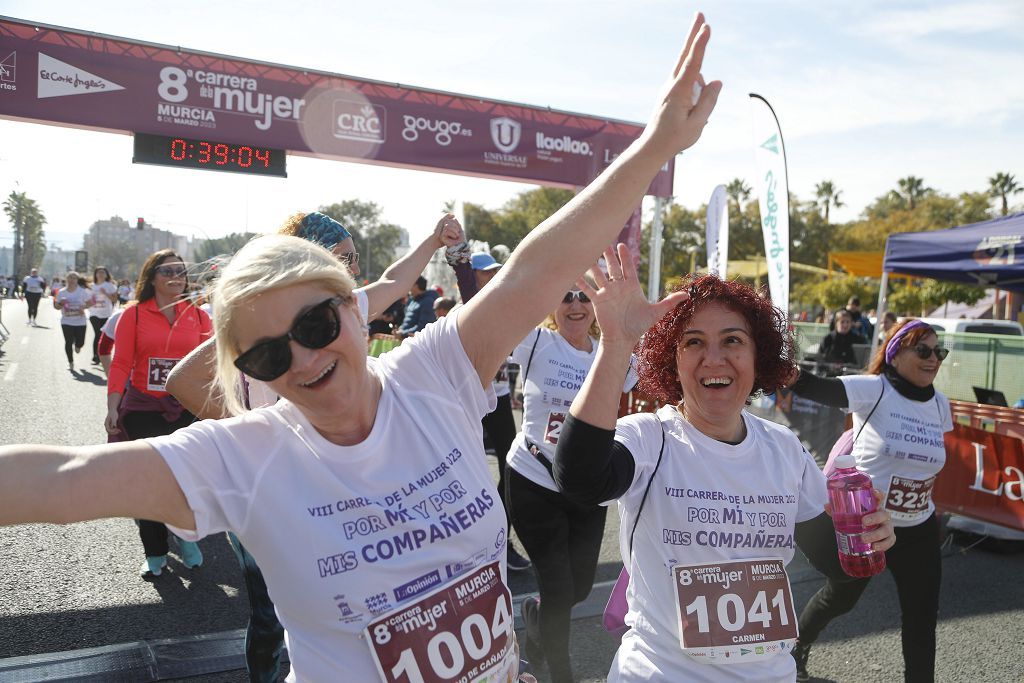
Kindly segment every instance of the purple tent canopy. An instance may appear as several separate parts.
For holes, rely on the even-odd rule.
[[[884,273],[899,273],[950,281],[962,282],[1024,293],[1024,212],[992,220],[938,231],[893,234],[887,239],[883,267]]]

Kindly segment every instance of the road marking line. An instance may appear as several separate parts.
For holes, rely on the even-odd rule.
[[[18,367],[18,363],[14,362],[10,364],[7,372],[4,377],[4,381],[12,381],[15,377]]]

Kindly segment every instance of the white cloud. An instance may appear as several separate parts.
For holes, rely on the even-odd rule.
[[[854,25],[853,31],[865,36],[877,36],[898,42],[938,34],[955,34],[966,35],[1004,30],[1014,24],[1019,26],[1024,19],[1024,6],[1017,0],[1005,2],[966,2],[941,5],[930,3],[914,9],[887,9],[871,14],[869,20]]]

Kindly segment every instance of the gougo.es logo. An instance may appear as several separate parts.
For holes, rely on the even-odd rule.
[[[409,142],[414,142],[418,140],[421,132],[428,133],[433,133],[435,142],[442,147],[450,145],[454,136],[471,137],[472,130],[463,126],[461,122],[436,119],[429,119],[425,117],[405,114],[403,118],[404,128],[402,132],[402,138]]]

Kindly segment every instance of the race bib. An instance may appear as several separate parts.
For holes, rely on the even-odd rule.
[[[165,391],[166,382],[171,371],[179,361],[181,359],[155,358],[150,357],[149,362],[147,380],[147,388],[152,391]]]
[[[932,490],[936,477],[931,477],[925,480],[918,480],[895,476],[891,476],[885,507],[889,511],[893,520],[911,521],[917,519],[927,512],[931,500]]]
[[[498,561],[476,569],[433,591],[413,604],[393,611],[370,623],[364,633],[371,650],[381,680],[385,683],[449,683],[455,681],[471,681],[475,683],[510,683],[518,668],[515,654],[510,592],[502,581]]]
[[[676,592],[679,623],[680,645],[687,655],[723,663],[741,663],[773,657],[793,649],[798,633],[789,580],[784,563],[779,558],[769,558],[673,567],[672,576]]]
[[[545,430],[544,441],[553,444],[557,444],[564,421],[566,417],[566,413],[556,412],[550,412],[548,418]]]

